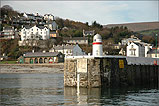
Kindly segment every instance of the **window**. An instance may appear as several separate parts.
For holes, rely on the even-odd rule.
[[[133,48],[133,45],[131,45],[131,48]]]
[[[133,55],[133,50],[131,50],[131,55]]]

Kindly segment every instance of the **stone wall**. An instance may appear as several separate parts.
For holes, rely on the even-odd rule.
[[[80,87],[85,87],[89,88],[94,87],[102,87],[100,86],[113,87],[132,86],[159,86],[159,66],[151,65],[128,65],[126,59],[124,58],[79,58],[67,58],[69,59],[65,59],[64,68],[64,85],[67,86],[77,86],[77,74],[81,75],[80,76]]]
[[[100,69],[100,59],[95,60],[89,59],[67,59],[65,60],[64,69],[64,85],[67,86],[77,86],[77,74],[81,75],[80,76],[80,87],[88,87],[86,88],[93,87],[97,87],[101,86]]]

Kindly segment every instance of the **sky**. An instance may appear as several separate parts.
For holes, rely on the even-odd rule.
[[[94,21],[103,25],[112,24],[132,23],[137,22],[146,22],[159,21],[159,0],[153,0],[147,1],[149,0],[143,1],[144,0],[139,1],[133,0],[135,1],[123,1],[119,0],[113,1],[105,0],[107,1],[6,1],[2,0],[1,3],[1,7],[4,5],[9,5],[15,10],[20,12],[33,13],[38,13],[41,15],[48,14],[48,13],[52,14],[56,17],[61,17],[59,18],[74,20],[74,21],[87,22],[90,24]]]

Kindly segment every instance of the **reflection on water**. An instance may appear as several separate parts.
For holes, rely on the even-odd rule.
[[[14,105],[31,106],[40,105],[45,106],[43,105],[58,106],[64,105],[68,106],[72,105],[72,106],[76,105],[85,106],[92,105],[101,106],[105,105],[110,106],[116,106],[114,105],[121,106],[158,106],[159,104],[159,90],[155,89],[142,89],[124,88],[118,89],[98,88],[94,88],[88,89],[84,88],[80,88],[80,94],[77,94],[77,89],[73,87],[63,87],[63,74],[59,73],[55,73],[53,74],[0,74],[0,103],[2,106],[5,105]]]

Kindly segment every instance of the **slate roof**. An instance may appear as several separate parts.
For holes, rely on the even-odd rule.
[[[56,34],[56,31],[50,31],[50,34]]]
[[[138,46],[145,46],[143,44],[136,42],[132,42]]]
[[[27,14],[29,13],[25,14],[29,16],[34,16],[34,14]]]
[[[25,29],[29,29],[33,27],[33,24],[32,26],[28,25],[27,25],[23,27],[27,28]]]
[[[132,57],[122,56],[108,55],[104,55],[106,56],[96,57],[94,58],[113,58],[124,59],[125,58],[127,62],[128,65],[154,65],[154,61],[158,60],[157,61],[157,64],[159,64],[159,58],[155,58],[141,57]]]
[[[58,52],[44,52],[46,53],[40,52],[33,52],[35,53],[31,52],[27,52],[24,56],[25,57],[45,57],[56,56],[60,53]]]
[[[158,63],[156,64],[159,64],[159,59],[153,58],[137,57],[126,57],[126,58],[128,65],[132,65],[130,64],[137,65],[153,65],[155,60],[157,60]]]
[[[156,53],[156,49],[150,49],[152,50],[148,51],[148,54],[155,54]],[[157,54],[159,54],[159,49],[157,49]]]
[[[15,30],[11,27],[4,27],[3,31],[4,30]]]
[[[51,14],[46,14],[43,16],[49,15],[54,16]]]
[[[72,49],[76,46],[74,45],[65,45],[61,46],[63,45],[59,45],[54,47],[51,49],[59,50],[68,49]]]
[[[33,27],[34,27],[34,25],[30,26],[31,25],[27,25],[23,27],[27,28],[25,29],[29,29]],[[35,26],[41,29],[43,29],[47,26]]]
[[[73,38],[69,37],[63,37],[63,40],[88,40],[88,37],[71,37]]]
[[[47,26],[37,26],[38,28],[43,29]]]

